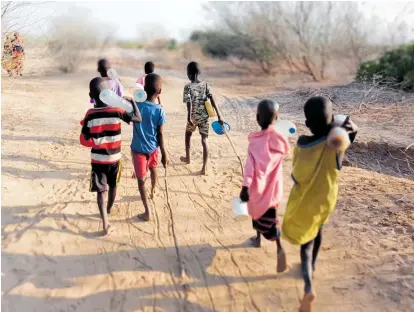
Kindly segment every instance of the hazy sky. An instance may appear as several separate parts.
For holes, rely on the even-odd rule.
[[[87,16],[92,19],[101,22],[113,25],[116,30],[115,36],[119,38],[130,39],[137,39],[140,33],[138,29],[144,30],[149,28],[157,32],[159,24],[165,31],[167,36],[181,40],[186,40],[191,31],[195,29],[202,29],[213,24],[213,17],[209,17],[206,11],[203,7],[209,2],[205,1],[174,1],[119,2],[111,1],[87,2],[52,2],[44,4],[38,6],[37,13],[41,16],[57,16],[62,14],[69,13],[74,10],[88,10]],[[397,14],[405,10],[406,1],[373,1],[363,6],[364,10],[367,15],[375,14],[382,20],[393,20]],[[45,21],[41,26],[31,27],[31,32],[36,34],[47,33],[47,22]],[[413,26],[414,17],[412,12],[402,18]]]
[[[182,40],[187,39],[190,32],[195,29],[204,27],[211,23],[206,19],[206,15],[203,6],[208,1],[159,1],[129,2],[102,1],[98,2],[57,2],[45,4],[38,8],[38,14],[43,15],[58,15],[70,12],[75,9],[88,9],[90,18],[114,25],[117,30],[116,36],[120,38],[130,39],[134,39],[138,37],[138,29],[140,24],[144,28],[148,28],[148,25],[161,25],[166,31],[168,36]],[[47,26],[45,23],[41,29],[33,29],[32,32],[38,32],[45,31]]]

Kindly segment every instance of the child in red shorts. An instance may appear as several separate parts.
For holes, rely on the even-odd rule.
[[[145,187],[145,178],[149,170],[151,177],[151,198],[153,198],[155,186],[157,182],[158,148],[159,146],[161,153],[161,161],[165,169],[167,164],[167,155],[164,147],[163,132],[163,126],[166,120],[164,110],[160,105],[155,103],[161,92],[162,86],[162,82],[161,77],[155,74],[148,74],[145,78],[145,90],[147,94],[147,100],[139,104],[138,108],[142,117],[142,122],[134,124],[132,144],[131,143],[132,158],[136,177],[138,181],[138,186],[142,201],[145,209],[144,213],[138,215],[138,218],[149,222],[150,216],[148,205],[147,195]]]

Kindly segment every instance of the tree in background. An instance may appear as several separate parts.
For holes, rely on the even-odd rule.
[[[112,25],[100,23],[89,18],[89,10],[72,8],[68,14],[57,17],[50,20],[49,37],[50,39],[48,43],[50,52],[60,70],[65,73],[71,72],[75,71],[84,57],[85,52],[89,49],[105,47],[112,37],[116,30]]]
[[[318,81],[326,78],[326,70],[332,59],[351,59],[354,68],[358,68],[359,63],[377,51],[379,47],[383,48],[389,46],[397,28],[401,32],[405,29],[406,33],[398,35],[402,38],[410,38],[410,29],[402,27],[405,22],[397,17],[391,22],[384,22],[380,25],[374,16],[367,18],[362,11],[363,7],[360,3],[352,2],[213,2],[208,5],[209,16],[216,16],[220,30],[205,32],[203,36],[199,33],[193,34],[192,40],[200,43],[206,53],[213,56],[226,57],[232,56],[253,61],[260,66],[262,72],[270,74],[277,68],[287,67],[291,73],[300,72],[309,75],[313,80]]]
[[[23,32],[35,27],[40,27],[44,26],[48,17],[39,13],[38,10],[41,6],[48,2],[31,2],[19,1],[21,2],[13,1],[1,1],[1,14],[2,42],[6,34],[10,32]]]

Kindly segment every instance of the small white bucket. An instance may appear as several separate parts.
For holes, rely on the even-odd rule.
[[[233,215],[236,221],[243,221],[248,219],[248,211],[247,204],[246,202],[242,202],[240,198],[234,197],[232,200],[232,209]]]

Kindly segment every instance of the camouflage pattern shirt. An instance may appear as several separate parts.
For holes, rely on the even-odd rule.
[[[183,102],[186,103],[191,102],[192,106],[191,119],[198,124],[209,120],[209,116],[204,104],[207,99],[211,96],[211,90],[209,85],[205,80],[200,82],[191,82],[185,85],[183,95]]]

